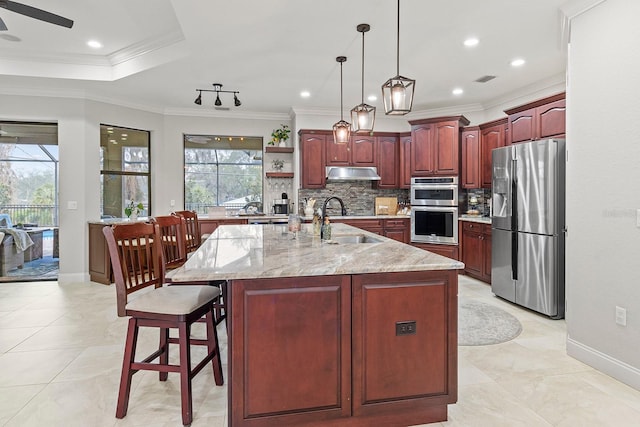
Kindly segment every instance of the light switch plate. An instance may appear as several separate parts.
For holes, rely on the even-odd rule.
[[[68,202],[67,206],[68,210],[77,210],[78,206],[78,205],[77,201],[68,201]]]
[[[636,225],[639,229],[640,227],[640,209],[637,209]]]

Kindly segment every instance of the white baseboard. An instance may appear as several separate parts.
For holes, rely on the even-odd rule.
[[[568,336],[567,341],[567,354],[584,363],[640,391],[640,369],[625,363],[597,350],[572,339]]]
[[[65,283],[70,283],[89,282],[90,278],[88,273],[80,273],[62,274],[58,273],[58,283],[62,284]]]

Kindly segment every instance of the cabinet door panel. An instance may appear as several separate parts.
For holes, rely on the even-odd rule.
[[[510,144],[528,141],[535,139],[536,131],[535,127],[536,121],[536,110],[534,108],[509,116]]]
[[[301,137],[301,150],[302,188],[325,188],[325,135],[303,134]]]
[[[232,376],[233,383],[241,382],[241,386],[229,388],[234,406],[242,408],[234,413],[244,415],[241,419],[232,420],[233,424],[243,425],[249,420],[255,425],[283,425],[276,420],[284,414],[298,414],[312,418],[323,412],[329,417],[343,417],[351,414],[351,325],[350,276],[326,276],[306,280],[302,278],[290,278],[243,280],[233,281],[231,285],[233,312],[231,350],[233,355]],[[273,348],[287,349],[285,358],[282,351],[269,351]]]
[[[350,153],[350,143],[346,144],[335,144],[332,136],[326,140],[325,144],[326,166],[345,166],[349,165],[350,159],[349,157]]]
[[[434,171],[434,161],[433,157],[434,153],[433,140],[433,127],[430,125],[423,125],[412,129],[411,158],[411,176],[421,176],[432,175]]]
[[[566,113],[565,100],[564,99],[550,103],[537,108],[538,116],[538,133],[540,139],[563,135],[565,134],[565,115]]]
[[[451,309],[451,295],[456,286],[443,277],[435,278],[430,271],[421,273],[359,275],[353,277],[353,415],[373,414],[384,405],[402,405],[403,401],[447,395],[454,388],[456,367],[448,365],[458,363],[447,358],[447,347],[450,343],[451,334],[449,321],[455,313]],[[415,320],[415,334],[397,335],[396,323]]]
[[[400,139],[400,188],[410,188],[411,180],[411,136],[402,136]]]
[[[484,129],[481,132],[481,142],[482,164],[482,187],[491,188],[492,182],[492,153],[493,149],[505,146],[504,135],[504,125],[499,125]]]
[[[457,175],[459,171],[459,127],[458,122],[443,122],[437,124],[435,128],[435,142],[434,146],[436,163],[434,166],[436,175]]]
[[[378,155],[377,169],[381,179],[378,183],[378,188],[399,188],[399,161],[398,157],[399,153],[399,145],[397,137],[377,137]]]
[[[481,187],[480,176],[480,134],[478,130],[474,130],[470,131],[464,131],[462,134],[462,175],[461,184],[463,188],[468,188],[473,189]]]
[[[352,137],[351,150],[351,164],[354,166],[376,166],[377,157],[377,153],[375,141],[375,137],[367,136],[360,136],[356,135]]]
[[[483,252],[481,234],[475,232],[463,231],[462,240],[463,238],[462,247],[462,261],[465,265],[465,272],[473,275],[479,277],[482,275],[482,270],[484,266],[483,259]]]

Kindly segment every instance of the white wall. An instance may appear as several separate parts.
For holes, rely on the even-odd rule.
[[[640,278],[638,267],[640,263],[640,229],[636,225],[636,209],[640,209],[640,135],[636,123],[640,115],[640,80],[639,76],[640,62],[637,46],[640,34],[637,18],[640,14],[640,1],[608,0],[572,20],[567,99],[567,140],[569,161],[567,171],[567,307],[568,353],[640,390]],[[627,327],[615,325],[615,306],[625,307],[627,311]]]

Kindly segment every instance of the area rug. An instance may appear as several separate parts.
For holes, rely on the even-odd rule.
[[[0,281],[36,281],[57,280],[59,265],[59,259],[48,256],[27,263],[26,261],[22,269],[16,268],[9,271],[6,276],[0,279]]]
[[[518,336],[522,330],[522,326],[516,317],[497,307],[484,303],[476,301],[470,301],[459,299],[458,324],[458,344],[462,346],[477,346],[497,344],[509,341]]]

